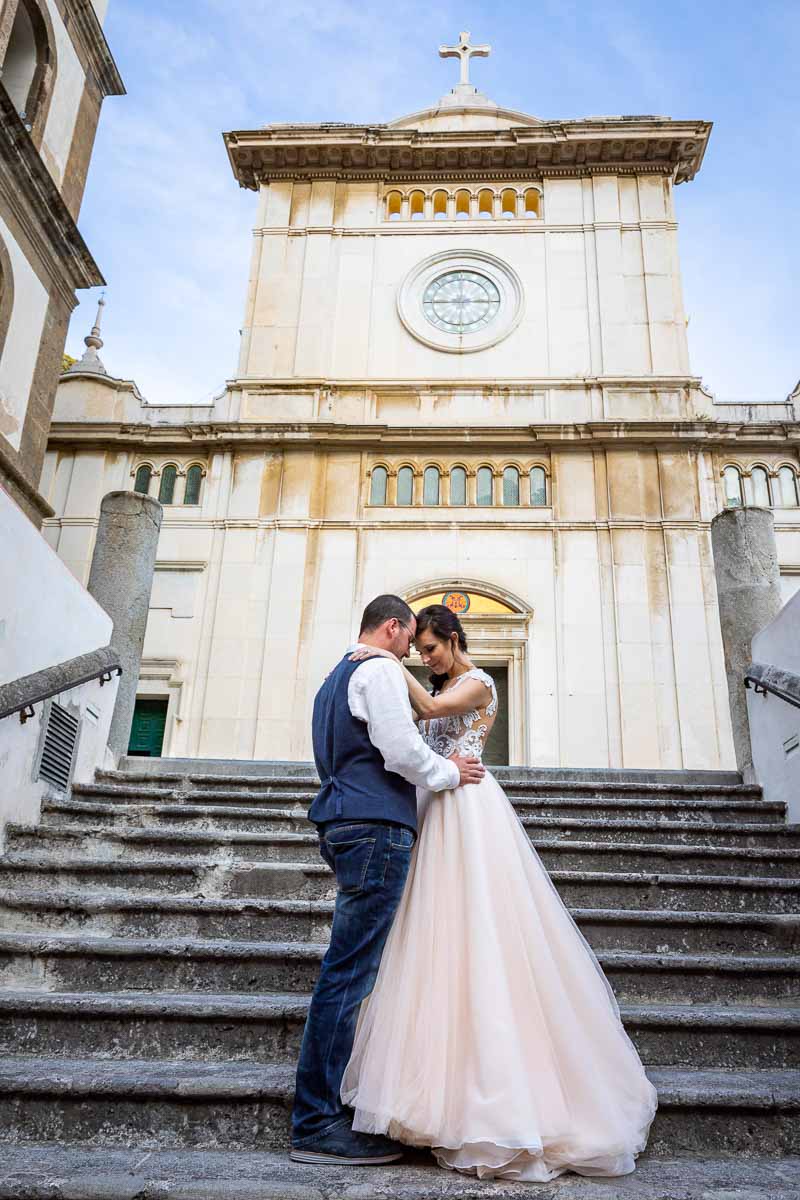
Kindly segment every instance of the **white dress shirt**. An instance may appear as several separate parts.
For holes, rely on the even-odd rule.
[[[457,787],[461,778],[456,764],[438,755],[424,742],[414,722],[406,684],[399,663],[377,656],[364,662],[352,675],[348,687],[348,701],[351,715],[367,724],[370,740],[383,758],[386,769],[394,772],[418,787],[436,792]],[[358,648],[371,649],[365,646],[353,646],[349,653]]]

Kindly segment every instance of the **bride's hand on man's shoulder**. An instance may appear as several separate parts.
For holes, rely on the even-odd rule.
[[[396,663],[399,661],[392,652],[375,647],[368,648],[360,648],[349,655],[349,661],[359,662],[374,657],[384,657]]]

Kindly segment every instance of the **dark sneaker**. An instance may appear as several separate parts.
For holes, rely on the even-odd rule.
[[[402,1144],[380,1135],[371,1135],[354,1131],[346,1125],[300,1147],[292,1147],[290,1154],[291,1160],[304,1163],[358,1165],[380,1165],[394,1162],[402,1158],[403,1148]]]

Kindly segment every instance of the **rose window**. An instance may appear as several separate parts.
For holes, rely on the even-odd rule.
[[[437,328],[447,333],[460,334],[475,332],[488,326],[496,316],[501,306],[501,295],[495,283],[485,275],[470,270],[460,270],[445,273],[432,280],[425,289],[422,300],[423,311],[428,321]]]

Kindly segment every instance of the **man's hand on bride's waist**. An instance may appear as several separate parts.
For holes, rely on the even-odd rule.
[[[480,761],[477,757],[473,756],[464,757],[456,755],[450,755],[449,760],[457,765],[460,777],[458,786],[463,786],[480,783],[485,774],[485,769]]]

